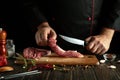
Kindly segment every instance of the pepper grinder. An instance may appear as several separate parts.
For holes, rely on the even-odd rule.
[[[7,35],[6,31],[1,28],[0,29],[0,66],[8,65],[7,64],[7,60],[6,56],[7,52],[6,45],[6,39]]]

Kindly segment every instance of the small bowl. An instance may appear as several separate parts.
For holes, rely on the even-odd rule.
[[[116,54],[107,54],[107,53],[103,55],[104,59],[108,61],[114,61],[116,57]]]

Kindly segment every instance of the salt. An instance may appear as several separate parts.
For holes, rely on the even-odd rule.
[[[115,69],[116,69],[116,66],[115,65],[111,65],[109,66],[108,67],[108,68]]]
[[[100,60],[100,63],[105,63],[105,60]]]

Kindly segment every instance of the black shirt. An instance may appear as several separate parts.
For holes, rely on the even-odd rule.
[[[34,4],[31,0],[31,2],[28,0],[28,3],[26,0],[25,7],[25,12],[28,13],[26,16],[29,21],[29,23],[32,23],[32,26],[37,26],[41,23],[45,21],[48,21],[50,25],[50,26],[54,28],[57,34],[61,34],[73,37],[79,38],[84,40],[86,38],[91,35],[99,34],[99,32],[103,27],[107,27],[112,28],[116,30],[118,30],[120,29],[119,24],[120,26],[120,0],[36,0],[36,3],[35,0],[34,0]]]
[[[97,32],[103,27],[108,27],[112,28],[116,30],[119,30],[120,28],[119,26],[120,22],[120,0],[36,0],[36,2],[32,2],[28,4],[27,0],[25,5],[26,9],[25,7],[26,12],[28,11],[29,20],[34,21],[30,23],[36,23],[33,25],[39,25],[41,21],[42,22],[47,21],[50,23],[51,27],[53,27],[57,33],[63,34],[69,36],[73,36],[79,38],[84,39],[89,36],[92,35]],[[29,12],[30,10],[32,13]]]

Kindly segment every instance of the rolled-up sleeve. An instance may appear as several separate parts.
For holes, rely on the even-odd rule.
[[[116,30],[120,30],[120,0],[106,0],[103,2],[103,6],[101,10],[100,24],[104,27],[106,27],[111,28]]]
[[[35,26],[37,27],[40,23],[47,21],[47,19],[44,17],[44,15],[43,15],[42,10],[40,11],[40,7],[39,7],[40,5],[38,6],[37,2],[31,0],[28,0],[28,1],[24,2],[24,5],[23,6],[24,6],[24,15],[25,15],[25,19],[28,23],[31,26],[35,27]],[[42,3],[41,3],[42,4]],[[41,6],[42,6],[42,5]]]

